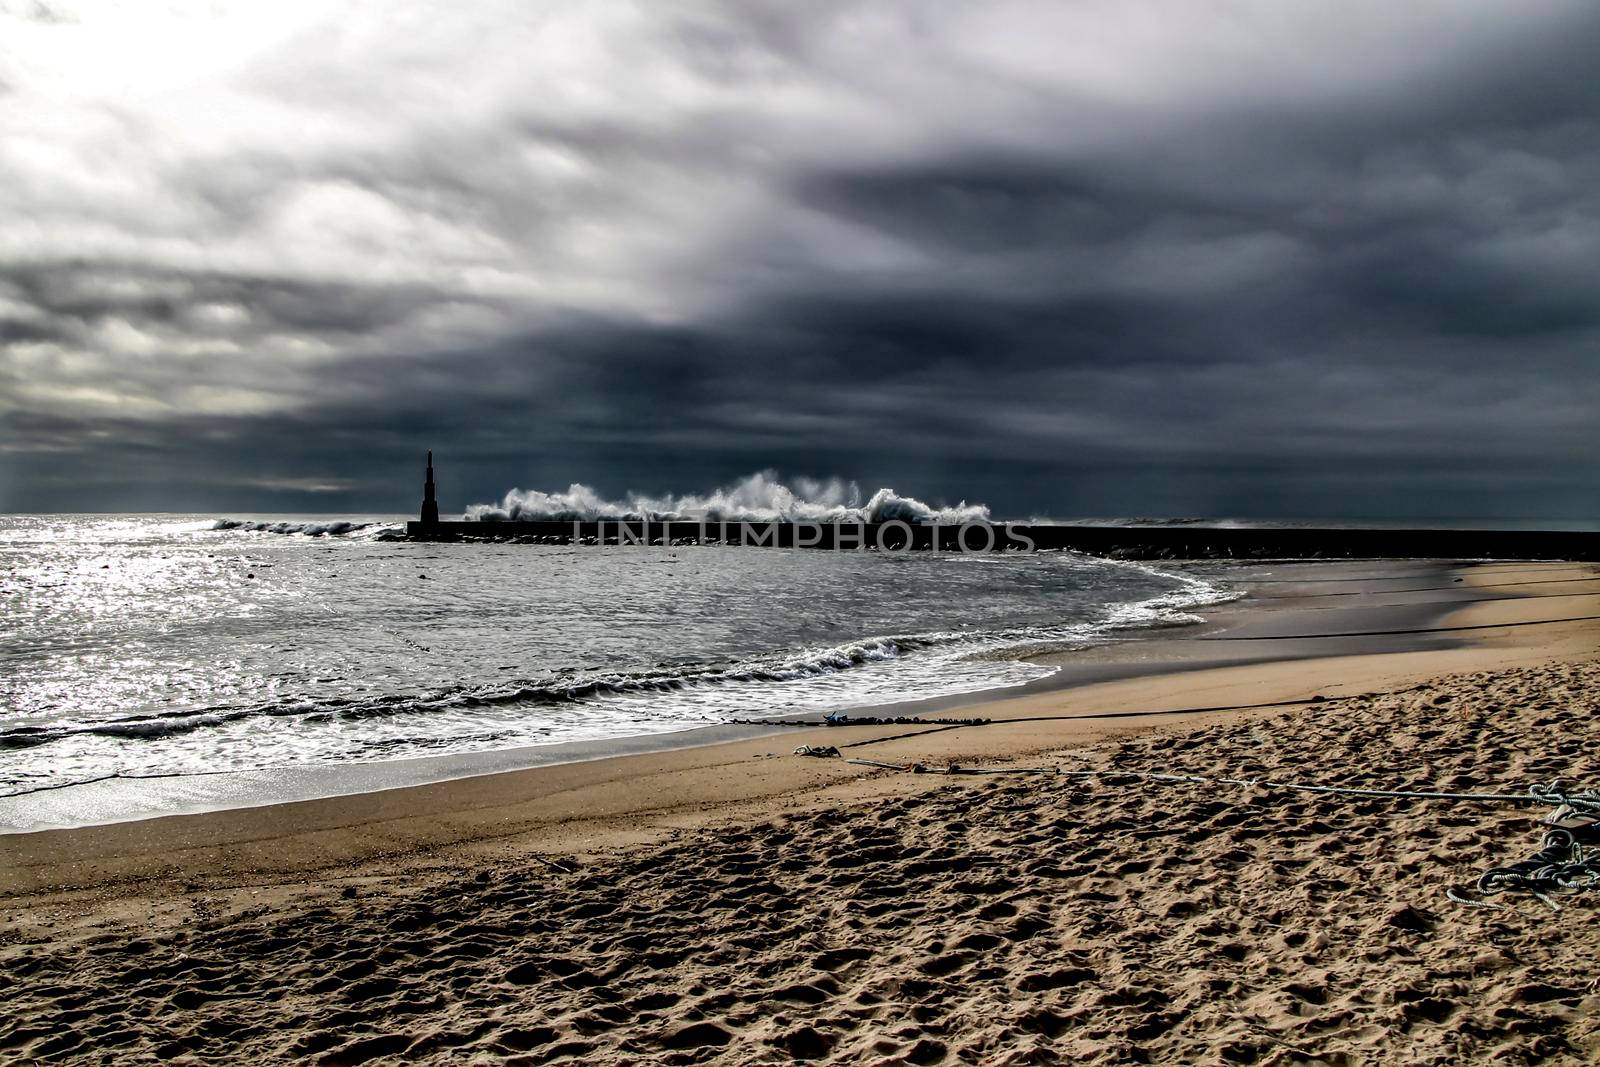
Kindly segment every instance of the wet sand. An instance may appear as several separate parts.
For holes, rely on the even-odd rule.
[[[332,799],[0,838],[0,902],[7,915],[0,964],[13,1010],[0,1024],[0,1055],[27,1057],[365,1060],[374,1056],[592,1062],[1104,1062],[1196,1060],[1354,1063],[1595,1058],[1599,938],[1584,900],[1557,914],[1528,901],[1507,912],[1462,908],[1442,891],[1534,848],[1538,811],[1501,805],[1372,800],[1213,786],[906,773],[791,754],[810,743],[887,763],[1166,770],[1384,787],[1506,791],[1558,775],[1596,785],[1599,584],[1587,566],[1509,564],[1382,576],[1379,589],[1311,567],[1191,639],[1120,646],[1084,670],[1148,668],[1132,677],[1082,678],[960,712],[997,721],[968,729],[842,726]]]

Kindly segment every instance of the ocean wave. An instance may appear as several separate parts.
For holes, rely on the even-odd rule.
[[[359,522],[339,520],[300,522],[216,519],[206,528],[212,531],[236,531],[269,533],[283,535],[300,535],[310,537],[338,537],[356,535],[372,536],[380,539],[389,534],[401,534],[401,530],[392,524],[379,522]]]
[[[857,484],[836,479],[824,481],[796,480],[794,489],[779,482],[772,471],[763,471],[709,493],[654,497],[631,492],[623,500],[608,500],[589,487],[576,482],[561,492],[511,489],[499,504],[473,504],[464,512],[468,521],[796,521],[826,523],[890,522],[957,524],[991,522],[988,506],[961,503],[952,507],[935,507],[883,487],[864,500]]]
[[[126,739],[154,739],[175,736],[250,718],[296,718],[310,722],[335,720],[354,721],[368,718],[511,705],[543,705],[573,703],[609,696],[642,695],[733,683],[776,683],[835,673],[868,663],[893,660],[915,650],[971,638],[959,633],[934,633],[874,638],[828,647],[727,663],[654,668],[574,677],[515,681],[500,686],[451,689],[431,694],[295,701],[188,710],[103,722],[0,730],[0,750],[32,748],[73,736],[98,736]]]
[[[1140,601],[1117,605],[1110,609],[1106,622],[1108,627],[1115,630],[1136,629],[1154,629],[1195,624],[1204,621],[1201,616],[1194,614],[1194,609],[1230,602],[1246,596],[1243,590],[1222,588],[1194,576],[1133,561],[1116,561],[1120,567],[1180,582],[1179,589]]]
[[[945,649],[962,658],[1015,659],[1049,649],[1078,647],[1107,638],[1112,632],[1189,624],[1200,620],[1192,609],[1241,596],[1196,578],[1129,562],[1115,565],[1179,581],[1180,588],[1138,602],[1108,606],[1099,618],[1074,623],[981,631],[939,631],[867,638],[830,646],[783,651],[731,661],[663,666],[611,672],[562,672],[554,676],[418,693],[357,697],[321,697],[193,709],[97,722],[79,722],[0,729],[0,751],[30,749],[71,738],[98,737],[127,740],[158,740],[253,719],[291,719],[307,724],[464,712],[476,709],[552,706],[734,685],[771,685],[824,677],[934,649]]]

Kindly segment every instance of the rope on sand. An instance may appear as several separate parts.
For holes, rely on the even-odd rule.
[[[727,720],[727,725],[743,725],[769,727],[777,726],[806,728],[848,726],[925,725],[977,726],[990,724],[992,720],[985,718],[933,719],[904,716],[883,717],[879,716],[852,716],[841,713],[834,713],[817,720],[785,719],[761,719],[735,718]]]
[[[1404,629],[1375,630],[1306,634],[1275,634],[1254,636],[1225,634],[1192,638],[1197,641],[1268,641],[1423,634],[1502,629],[1600,620],[1600,615],[1553,619]]]
[[[1540,850],[1525,860],[1483,872],[1473,890],[1482,898],[1513,892],[1527,892],[1558,912],[1562,908],[1553,898],[1600,889],[1600,790],[1566,791],[1559,780],[1546,784],[1534,783],[1523,793],[1484,793],[1386,789],[1328,786],[1260,779],[1118,770],[1065,770],[1058,766],[979,768],[951,764],[941,768],[857,758],[843,758],[844,763],[904,773],[941,773],[949,775],[1046,775],[1069,778],[1131,779],[1156,782],[1216,785],[1382,799],[1433,800],[1546,805],[1554,809],[1544,820],[1553,827],[1543,835]],[[1445,895],[1454,902],[1489,910],[1511,910],[1508,905],[1464,897],[1456,887],[1449,887]],[[804,746],[796,751],[811,755],[844,757],[831,746],[825,750]]]
[[[1181,708],[1091,712],[1080,714],[1047,715],[965,719],[862,716],[834,713],[820,719],[758,719],[738,718],[727,720],[728,725],[807,728],[900,725],[935,728],[889,736],[873,737],[840,745],[839,748],[854,748],[954,729],[982,726],[1064,721],[1091,721],[1114,719],[1190,715],[1312,706],[1332,700],[1358,700],[1400,695],[1429,688],[1425,683],[1402,688],[1329,696],[1316,694],[1303,698],[1253,703]]]
[[[1285,708],[1319,704],[1333,698],[1317,694],[1306,698],[1243,704],[1167,709],[1093,712],[1081,714],[1009,717],[1000,719],[986,718],[922,718],[914,716],[854,716],[835,712],[820,719],[762,719],[734,718],[725,721],[727,725],[809,728],[854,727],[895,725],[900,726],[959,728],[1022,723],[1133,718]],[[1342,695],[1337,699],[1360,699],[1405,693],[1411,688],[1358,694]],[[878,737],[844,746],[853,747],[918,735],[906,734],[893,737]]]
[[[943,768],[930,768],[920,763],[906,765],[859,759],[844,759],[848,763],[912,773],[935,773],[979,775],[1042,774],[1073,778],[1128,778],[1151,781],[1208,785],[1230,785],[1242,787],[1394,799],[1425,799],[1488,802],[1566,804],[1569,800],[1594,805],[1596,814],[1600,817],[1600,792],[1588,791],[1574,798],[1550,799],[1545,791],[1556,787],[1533,787],[1526,793],[1468,793],[1410,790],[1388,790],[1316,785],[1249,778],[1239,778],[1118,770],[1064,770],[1058,767],[1022,767],[976,768],[953,764]]]

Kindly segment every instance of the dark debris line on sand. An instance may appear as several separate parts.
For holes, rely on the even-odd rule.
[[[1216,795],[1195,785],[1135,791],[1052,779],[911,780],[903,799],[686,838],[568,873],[533,864],[388,886],[308,911],[254,913],[190,927],[183,940],[126,929],[63,945],[4,944],[0,972],[9,1008],[0,1024],[0,1058],[125,1060],[140,1058],[348,1063],[384,1058],[675,1063],[815,1060],[929,1063],[1136,1062],[1590,1062],[1600,1050],[1600,934],[1588,903],[1555,914],[1488,913],[1449,905],[1441,891],[1522,847],[1539,813],[1327,796]],[[1584,665],[1501,671],[1386,697],[1334,701],[1270,718],[1135,738],[1092,751],[1084,765],[1246,775],[1288,772],[1327,782],[1475,790],[1561,777],[1593,780],[1600,668]]]

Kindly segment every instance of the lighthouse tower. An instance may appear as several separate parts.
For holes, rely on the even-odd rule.
[[[427,454],[427,462],[423,501],[421,506],[420,519],[423,524],[434,525],[439,522],[439,512],[436,495],[431,449]]]

